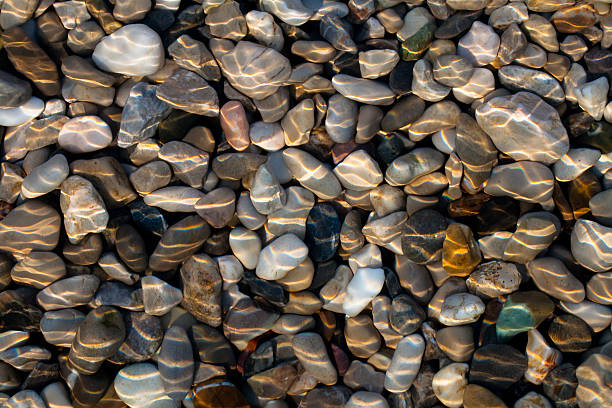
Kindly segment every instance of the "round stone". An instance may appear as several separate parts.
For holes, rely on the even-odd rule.
[[[80,116],[68,120],[60,130],[58,138],[58,144],[67,151],[73,153],[87,153],[103,149],[111,143],[113,137],[109,126],[100,118],[96,116]]]
[[[114,388],[119,398],[125,403],[133,407],[142,407],[146,405],[151,401],[164,395],[164,385],[160,373],[153,364],[147,363],[138,363],[129,365],[121,369],[117,374],[114,381]]]
[[[120,28],[102,39],[96,46],[92,56],[94,63],[103,70],[135,77],[149,75],[155,73],[163,66],[165,53],[160,37],[154,30],[143,24],[131,24]]]
[[[479,384],[499,390],[505,390],[518,381],[524,374],[527,368],[527,359],[524,354],[509,345],[497,344],[489,344],[476,350],[473,356],[470,371],[469,382]]]
[[[548,335],[557,348],[563,352],[578,353],[586,351],[591,346],[591,330],[587,323],[579,317],[572,315],[561,315],[556,317],[551,323],[548,330]]]

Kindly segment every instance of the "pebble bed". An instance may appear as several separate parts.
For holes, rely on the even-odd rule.
[[[611,0],[195,0],[0,0],[0,407],[5,408],[290,408],[503,408],[611,408],[612,404],[612,8]]]

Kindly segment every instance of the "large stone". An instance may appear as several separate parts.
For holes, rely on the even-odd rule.
[[[222,55],[219,60],[221,68],[231,85],[239,91],[254,99],[263,99],[273,94],[289,78],[291,71],[291,66],[288,59],[274,49],[265,47],[258,44],[246,41],[240,41],[232,50]]]
[[[216,91],[201,77],[197,74],[183,69],[178,69],[160,85],[156,92],[156,96],[173,107],[188,112],[200,115],[215,117],[219,114],[218,97]]]
[[[496,147],[516,160],[528,160],[537,161],[547,164],[552,164],[563,156],[569,150],[569,140],[565,128],[561,122],[558,112],[536,95],[525,92],[519,92],[513,95],[496,97],[481,105],[476,110],[476,118],[480,126],[491,138]]]
[[[101,40],[96,46],[92,56],[94,63],[103,70],[135,77],[149,75],[158,71],[164,65],[164,51],[160,37],[154,30],[143,24],[131,24],[118,29]]]

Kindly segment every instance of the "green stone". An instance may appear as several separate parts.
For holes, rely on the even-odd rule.
[[[401,49],[401,56],[404,61],[411,61],[418,60],[423,52],[429,47],[433,39],[436,26],[434,23],[428,23],[413,35],[402,42]]]
[[[497,338],[501,342],[505,342],[509,340],[517,334],[528,331],[537,327],[554,311],[554,304],[544,293],[536,291],[527,291],[525,292],[518,292],[510,295],[504,304],[497,320],[496,327]]]

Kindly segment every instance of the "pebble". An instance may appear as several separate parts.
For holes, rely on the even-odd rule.
[[[205,44],[200,41],[194,39],[187,34],[183,34],[168,46],[168,52],[172,57],[174,62],[180,67],[193,72],[197,74],[207,81],[217,81],[221,79],[221,72],[219,67],[213,56]],[[203,82],[195,77],[191,76],[189,77],[201,85]],[[186,106],[187,109],[194,109],[197,107],[192,107]],[[212,111],[205,112],[212,114]],[[208,90],[207,86],[204,90]],[[212,93],[209,91],[206,94]]]
[[[140,82],[131,88],[121,116],[120,129],[117,138],[117,145],[122,148],[126,148],[153,136],[159,125],[160,121],[169,115],[171,107],[156,96],[157,87]]]
[[[335,90],[347,98],[362,103],[372,105],[391,105],[395,99],[395,95],[386,85],[381,82],[363,78],[359,78],[344,74],[337,74],[332,79],[332,84]]]
[[[125,337],[125,328],[123,320],[118,310],[107,306],[102,306],[88,313],[83,321],[78,328],[71,347],[68,360],[72,367],[82,374],[89,375],[95,374],[100,368],[105,360],[113,355],[120,346]]]
[[[61,183],[61,191],[60,204],[64,218],[64,225],[71,243],[76,244],[89,233],[97,233],[105,230],[109,217],[102,198],[91,183],[85,179],[79,176],[71,176]]]
[[[528,331],[528,339],[526,351],[528,361],[528,365],[525,374],[525,379],[531,383],[537,385],[541,384],[549,372],[557,365],[561,362],[561,353],[557,350],[548,346],[547,342],[537,329],[533,329]]]
[[[197,202],[205,196],[201,191],[191,187],[175,186],[164,187],[145,195],[143,201],[147,206],[158,207],[169,212],[193,212]]]
[[[149,402],[165,395],[164,390],[164,385],[160,373],[154,365],[149,363],[139,363],[128,365],[120,370],[114,380],[114,388],[118,396],[122,402],[133,407],[140,407],[147,406]]]
[[[321,199],[332,199],[338,196],[341,192],[341,186],[338,180],[332,172],[313,156],[302,150],[295,148],[288,148],[283,151],[283,159],[292,176],[305,188],[311,191]]]
[[[592,116],[596,120],[601,120],[604,114],[607,101],[607,95],[609,88],[609,83],[607,77],[601,77],[596,80],[579,85],[576,91],[576,98],[580,107],[587,113]]]
[[[585,360],[576,370],[576,377],[578,381],[578,386],[576,390],[576,394],[577,400],[586,406],[599,407],[604,407],[612,401],[612,393],[605,380],[605,375],[610,372],[610,368],[612,361],[609,356],[602,354],[594,353]]]
[[[210,227],[203,219],[196,215],[192,215],[184,218],[165,230],[158,244],[149,258],[149,266],[152,270],[161,272],[172,270],[182,262],[188,258],[199,249],[210,235]]]
[[[528,161],[522,161],[509,164],[497,166],[493,170],[484,190],[487,194],[498,196],[506,196],[514,198],[521,201],[545,204],[551,200],[553,192],[554,182],[554,177],[552,172],[544,165],[538,162]]]
[[[547,102],[553,105],[558,105],[565,100],[565,94],[558,81],[548,74],[544,72],[515,65],[507,65],[500,68],[498,72],[498,77],[501,83],[507,88],[514,91],[520,91],[525,90],[533,92]]]
[[[601,154],[597,149],[578,148],[576,149],[571,149],[558,161],[553,166],[555,177],[558,181],[568,182],[577,178],[595,164],[601,156]]]
[[[399,55],[394,50],[383,49],[379,50],[371,50],[359,53],[359,58],[360,70],[362,78],[371,79],[375,79],[390,73],[400,60]]]
[[[38,98],[33,96],[22,104],[16,107],[10,107],[6,108],[0,107],[0,125],[5,126],[18,126],[26,123],[40,115],[45,107],[43,101]]]
[[[33,251],[28,254],[16,264],[11,271],[11,279],[15,282],[26,285],[32,286],[38,289],[46,287],[55,281],[62,278],[66,273],[66,268],[63,260],[57,255],[51,252],[41,252]]]
[[[445,271],[454,276],[466,276],[471,273],[474,268],[480,263],[481,259],[480,251],[470,228],[463,224],[453,223],[447,228],[443,245],[442,256],[442,261]]]
[[[441,258],[447,223],[441,214],[433,210],[425,209],[414,213],[409,217],[401,236],[402,252],[407,258],[416,263],[423,264],[440,259]]]
[[[463,397],[463,404],[464,408],[482,408],[486,407],[493,408],[507,408],[507,405],[498,397],[494,393],[479,385],[475,384],[468,384],[465,389]]]
[[[493,298],[512,293],[518,289],[522,281],[522,276],[515,265],[511,263],[507,263],[499,261],[493,261],[481,264],[470,274],[466,281],[466,285],[471,292],[484,297]]]
[[[452,363],[443,368],[434,375],[432,383],[432,387],[438,399],[446,406],[452,408],[459,408],[463,406],[463,396],[465,389],[468,384],[467,377],[469,366],[464,363]]]
[[[357,360],[353,360],[350,365],[343,378],[344,384],[355,390],[364,389],[370,392],[381,393],[383,390],[384,379],[385,377],[384,373],[377,371],[369,364],[363,363]]]
[[[41,164],[33,168],[30,172],[24,179],[21,185],[21,191],[23,196],[27,198],[35,198],[46,194],[54,190],[61,185],[64,180],[69,176],[69,167],[65,155],[59,154],[53,156]]]
[[[284,143],[288,146],[297,146],[305,144],[308,140],[315,121],[314,112],[314,103],[312,99],[304,99],[285,114],[281,121],[281,125],[284,136]]]
[[[175,175],[182,181],[194,188],[202,188],[203,181],[208,169],[209,157],[208,153],[201,150],[187,143],[178,141],[172,141],[163,145],[159,151],[158,155],[159,159],[166,161],[170,164]]]
[[[592,338],[591,329],[586,322],[579,317],[572,315],[559,315],[553,319],[549,327],[548,332],[549,337],[559,350],[563,352],[578,353],[586,351],[590,347]]]
[[[365,391],[358,391],[351,396],[349,400],[345,405],[346,408],[363,408],[367,407],[378,408],[388,408],[389,406],[387,402],[381,394]]]
[[[577,221],[571,235],[571,246],[572,254],[578,263],[590,270],[596,272],[604,272],[612,268],[612,252],[610,252],[610,247],[607,243],[612,235],[612,229],[604,226],[593,221],[581,219]]]
[[[543,292],[558,300],[574,303],[581,303],[585,298],[585,290],[584,286],[567,268],[559,259],[551,257],[544,257],[533,260],[526,265],[529,275],[538,288]]]
[[[156,96],[161,100],[173,107],[181,110],[199,115],[215,117],[219,114],[219,103],[216,91],[201,77],[195,73],[182,69],[177,69],[156,89]]]
[[[164,53],[160,37],[155,31],[143,24],[131,24],[120,28],[102,39],[96,46],[92,56],[94,63],[102,70],[134,77],[149,75],[155,73],[164,65]]]
[[[537,328],[552,312],[554,308],[552,301],[543,293],[534,291],[516,292],[509,296],[504,305],[497,319],[496,328],[497,336],[501,341],[505,341],[509,340],[517,334]]]
[[[22,27],[17,26],[4,30],[2,37],[3,44],[9,58],[15,69],[29,79],[40,91],[43,95],[48,96],[58,95],[60,91],[59,75],[55,64],[51,59],[28,35]],[[15,2],[11,1],[6,3],[7,5]],[[6,16],[6,13],[0,13]]]
[[[547,164],[552,164],[568,151],[569,145],[566,130],[560,125],[558,113],[538,97],[529,93],[519,92],[509,97],[503,96],[494,98],[476,109],[476,118],[479,124],[491,138],[496,147],[505,153],[518,160],[530,160]],[[499,131],[498,123],[505,123],[504,132]],[[521,112],[521,119],[512,117],[519,114],[516,112]]]
[[[332,385],[336,383],[337,379],[337,372],[331,362],[322,339],[318,334],[311,332],[306,333],[301,333],[294,336],[291,343],[294,352],[300,363],[308,373],[320,382],[326,385]]]
[[[226,338],[230,341],[240,350],[244,350],[250,340],[264,333],[272,327],[280,315],[275,312],[268,312],[258,307],[251,299],[247,297],[239,300],[229,311],[223,322],[223,332]]]
[[[163,341],[159,350],[158,361],[158,369],[164,386],[163,389],[169,397],[176,401],[180,401],[186,396],[190,389],[193,381],[194,369],[193,355],[190,341],[185,330],[178,326],[172,326],[166,331]]]
[[[275,50],[247,41],[239,41],[232,50],[222,55],[219,60],[220,67],[230,83],[237,90],[254,99],[263,99],[273,94],[283,82],[289,78],[291,68],[288,59]]]
[[[527,369],[527,358],[515,348],[508,345],[500,344],[490,344],[478,348],[474,353],[471,365],[469,379],[470,384],[474,383],[500,390],[508,389],[511,385],[519,381]]]
[[[181,268],[181,275],[183,291],[183,299],[181,303],[184,308],[200,321],[214,327],[220,326],[222,322],[221,297],[222,283],[222,279],[218,269],[218,264],[206,254],[197,254],[189,257]]]
[[[141,280],[143,295],[144,309],[147,314],[157,316],[161,316],[167,313],[175,306],[182,302],[183,296],[182,292],[178,289],[168,284],[162,280],[153,276],[144,276]]]
[[[346,286],[344,299],[342,303],[342,311],[349,317],[353,317],[357,315],[369,304],[371,300],[379,294],[384,284],[384,271],[380,268],[360,268],[355,272],[354,276]]]
[[[395,393],[401,393],[406,391],[410,388],[418,373],[425,347],[425,343],[423,337],[419,334],[415,333],[405,337],[398,343],[392,358],[391,363],[385,375],[384,388],[390,392]]]
[[[410,152],[395,159],[387,169],[385,173],[385,179],[391,186],[399,186],[409,184],[419,177],[433,172],[439,169],[443,164],[444,156],[439,152],[430,148],[423,147],[414,149]]]
[[[570,363],[565,363],[555,368],[545,377],[543,384],[543,390],[546,396],[552,400],[556,404],[562,405],[571,404],[576,404],[576,398],[575,391],[578,385],[575,372],[576,370],[574,366]]]
[[[424,59],[420,59],[414,64],[413,71],[412,90],[413,94],[426,101],[431,102],[438,102],[445,98],[450,93],[451,88],[443,85],[435,81],[431,64]]]

